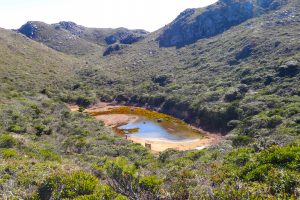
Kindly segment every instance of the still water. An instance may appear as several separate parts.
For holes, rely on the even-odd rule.
[[[143,116],[139,116],[138,120],[129,123],[125,125],[119,126],[118,129],[123,131],[124,133],[129,135],[132,137],[152,139],[159,139],[177,141],[183,141],[189,139],[193,139],[200,138],[202,137],[202,133],[197,130],[194,129],[190,126],[186,124],[175,122],[165,121],[161,121],[153,119],[149,119],[149,118]]]

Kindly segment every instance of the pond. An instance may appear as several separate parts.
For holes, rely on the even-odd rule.
[[[121,136],[135,143],[138,143],[149,148],[152,152],[157,153],[170,148],[178,150],[183,150],[202,149],[212,145],[218,143],[220,135],[202,131],[188,124],[181,120],[165,114],[139,107],[121,106],[101,103],[101,105],[96,105],[84,111],[99,120],[103,121],[106,126],[112,127],[116,134]]]
[[[132,137],[148,139],[156,139],[176,141],[183,141],[183,140],[200,138],[204,137],[200,131],[194,129],[188,125],[183,123],[179,123],[175,121],[165,121],[158,119],[157,120],[145,117],[146,116],[138,116],[138,119],[125,125],[119,126],[116,128],[124,132],[124,134],[129,135]]]

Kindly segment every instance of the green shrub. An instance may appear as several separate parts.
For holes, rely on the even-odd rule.
[[[9,135],[0,135],[0,148],[12,148],[17,142],[17,140],[11,136]]]
[[[33,127],[36,129],[37,133],[37,135],[41,135],[43,134],[50,135],[52,133],[52,129],[42,124],[38,124]]]
[[[98,179],[92,175],[88,174],[84,172],[73,172],[72,174],[64,175],[54,175],[50,177],[39,187],[38,191],[38,195],[41,199],[45,200],[54,199],[68,198],[73,199],[77,197],[86,195],[90,195],[94,193],[98,184]]]
[[[64,188],[62,193],[62,197],[67,198],[71,198],[82,195],[92,194],[94,191],[98,183],[98,179],[95,177],[89,174],[82,172],[75,172],[70,175],[63,178],[62,181],[65,187]]]
[[[20,126],[16,124],[12,125],[9,129],[9,131],[16,133],[24,133],[26,129],[25,128]]]
[[[232,139],[233,145],[234,146],[236,147],[241,146],[245,146],[252,142],[253,140],[254,139],[250,137],[245,135],[239,135],[237,136]]]
[[[142,189],[143,188],[145,190],[155,193],[159,191],[159,188],[162,183],[163,182],[155,177],[157,176],[145,176],[140,179],[139,183]]]
[[[2,157],[5,159],[16,157],[17,153],[17,151],[13,149],[2,149],[1,152]]]
[[[56,161],[60,161],[61,159],[60,155],[59,155],[51,150],[47,149],[41,149],[40,151],[39,149],[39,153],[40,157],[43,157],[41,158],[45,160]]]
[[[76,103],[78,105],[85,107],[89,106],[92,102],[92,99],[85,96],[81,96],[77,98]]]
[[[103,168],[99,167],[98,168],[108,181],[108,183],[117,193],[122,194],[131,199],[156,199],[159,195],[159,189],[162,182],[154,176],[147,176],[143,177],[139,175],[137,168],[133,165],[128,164],[127,160],[123,157],[119,157],[115,160],[107,160]]]
[[[278,170],[270,170],[268,173],[268,179],[267,181],[271,188],[271,193],[276,194],[292,194],[297,186],[300,184],[300,175],[296,173],[289,170],[280,170],[276,169]]]
[[[247,180],[254,181],[261,181],[265,180],[268,174],[268,172],[272,167],[272,165],[270,164],[263,164],[265,165],[261,165],[255,168],[249,172],[248,172],[244,178]]]

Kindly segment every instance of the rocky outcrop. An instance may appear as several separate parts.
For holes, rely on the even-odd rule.
[[[110,35],[105,38],[106,43],[109,45],[117,43],[126,44],[132,44],[141,40],[146,37],[146,35],[149,33],[143,30],[135,30],[131,31],[127,29],[119,28],[115,33]]]
[[[67,30],[72,33],[72,34],[77,36],[81,36],[85,29],[84,27],[76,24],[76,23],[68,21],[62,21],[56,24],[52,24],[55,26],[55,29],[63,29]]]
[[[129,46],[122,44],[113,44],[106,48],[103,54],[103,56],[107,56],[113,54],[119,53],[119,55],[122,51],[121,50],[126,48]]]
[[[28,37],[32,39],[34,39],[36,37],[38,30],[38,26],[33,22],[28,22],[22,26],[20,27],[22,28],[18,29],[19,32]]]
[[[101,49],[105,46],[108,47],[106,53],[110,54],[113,51],[117,51],[117,46],[109,46],[115,44],[132,44],[137,42],[141,40],[147,36],[148,32],[140,29],[132,30],[124,28],[118,28],[114,29],[108,28],[88,28],[69,21],[62,21],[58,23],[52,24],[48,24],[41,22],[35,21],[31,21],[23,25],[20,29],[16,30],[26,36],[34,40],[42,43],[56,50],[61,51],[66,53],[77,54],[84,54],[95,50],[88,50],[91,49]]]
[[[242,23],[249,19],[256,17],[268,12],[268,11],[278,9],[282,5],[287,3],[287,0],[221,0],[215,4],[203,9],[190,9],[186,10],[179,15],[172,23],[168,25],[164,28],[162,33],[157,39],[161,47],[169,47],[174,46],[181,47],[185,45],[190,44],[200,39],[205,38],[211,37],[221,33],[227,30],[232,27]]]
[[[287,62],[283,65],[281,65],[278,69],[278,76],[282,77],[289,76],[287,77],[292,77],[299,73],[300,71],[300,65],[298,61],[293,60],[288,62]]]

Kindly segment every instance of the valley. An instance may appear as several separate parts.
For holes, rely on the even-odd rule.
[[[90,200],[102,199],[107,200],[170,200],[203,199],[208,200],[239,199],[300,199],[300,13],[300,0],[220,0],[210,6],[183,10],[172,22],[151,33],[142,29],[112,28],[90,28],[67,20],[50,24],[38,21],[29,21],[19,28],[13,30],[0,28],[0,199],[57,200],[63,199]]]

